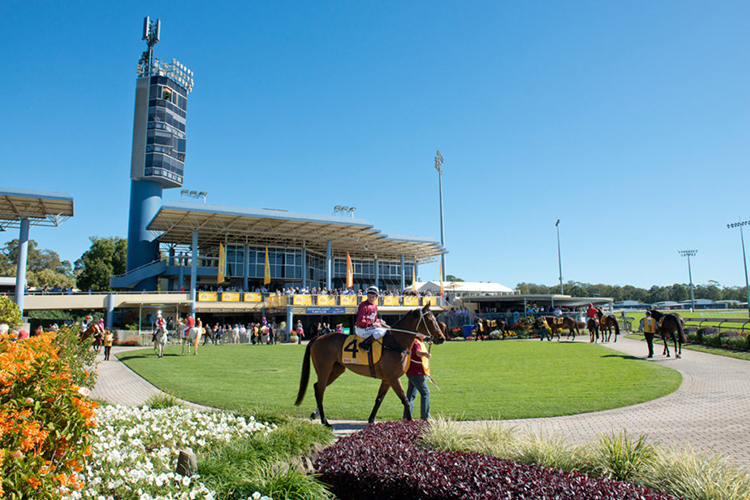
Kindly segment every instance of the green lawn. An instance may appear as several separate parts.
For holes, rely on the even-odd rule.
[[[633,358],[599,345],[586,342],[491,341],[478,343],[451,342],[432,348],[432,376],[442,391],[432,388],[432,413],[465,420],[498,418],[507,419],[564,415],[603,410],[639,403],[671,393],[679,386],[682,377],[678,372],[644,360]],[[181,398],[205,405],[233,410],[253,408],[277,411],[307,417],[315,408],[312,384],[316,379],[313,371],[305,400],[299,408],[293,405],[298,389],[304,347],[291,345],[263,346],[233,345],[201,347],[198,356],[179,356],[179,347],[168,347],[164,359],[155,358],[151,349],[132,351],[119,356],[127,365],[160,388]],[[379,381],[347,372],[326,391],[325,404],[327,416],[332,419],[366,420],[373,406]],[[401,418],[402,407],[393,393],[389,391],[379,411],[378,420]]]

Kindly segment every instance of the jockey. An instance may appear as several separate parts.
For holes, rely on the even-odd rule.
[[[355,331],[358,336],[364,338],[364,341],[360,342],[360,348],[365,352],[369,351],[373,340],[378,339],[383,337],[387,331],[388,325],[382,320],[378,318],[377,300],[379,293],[377,286],[370,286],[367,290],[367,299],[359,304],[357,315]]]
[[[152,337],[152,341],[155,341],[156,337],[156,335],[160,329],[164,329],[166,332],[166,321],[162,316],[162,315],[161,311],[158,311],[156,321],[155,319],[154,332]]]
[[[187,316],[186,326],[183,330],[182,334],[182,338],[186,338],[188,332],[191,328],[195,327],[195,318],[192,316]]]
[[[82,330],[83,332],[87,331],[93,320],[91,316],[87,314],[82,322]]]
[[[588,308],[586,312],[587,318],[598,320],[598,309],[593,306],[594,305],[590,303]]]

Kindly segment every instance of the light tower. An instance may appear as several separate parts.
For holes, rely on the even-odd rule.
[[[187,97],[193,86],[192,72],[173,58],[170,64],[154,57],[153,47],[160,41],[160,21],[152,22],[147,16],[144,20],[143,37],[148,46],[138,62],[131,165],[131,184],[127,260],[127,273],[159,259],[159,242],[156,235],[147,230],[147,226],[161,207],[163,189],[182,187],[186,146],[186,119]],[[133,288],[137,290],[157,290],[157,278],[153,277],[138,282]]]
[[[693,249],[691,250],[678,250],[678,253],[682,256],[687,257],[688,262],[689,276],[690,284],[691,306],[691,311],[695,311],[695,306],[693,288],[692,275],[690,261],[690,257],[697,255],[697,249]]]
[[[435,158],[435,168],[439,174],[439,189],[440,211],[440,227],[441,247],[445,248],[444,231],[443,200],[442,181],[442,175],[443,157],[438,149]],[[446,271],[445,264],[445,255],[444,252],[441,256],[441,273],[440,280],[445,282],[445,275]]]

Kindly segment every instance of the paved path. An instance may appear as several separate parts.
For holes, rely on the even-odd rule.
[[[600,434],[624,428],[633,439],[642,434],[667,446],[680,446],[687,442],[698,452],[721,452],[736,464],[750,470],[750,366],[750,362],[686,350],[682,359],[665,358],[658,353],[652,361],[680,371],[683,378],[680,388],[672,394],[649,402],[622,408],[573,416],[504,421],[522,430],[528,428],[548,434],[561,434],[573,442],[594,441]],[[157,389],[117,360],[115,354],[131,348],[113,347],[111,361],[101,362],[99,379],[92,395],[115,404],[130,405],[142,405],[153,394],[160,393]],[[630,356],[645,358],[646,347],[643,342],[622,338],[618,342],[604,345]],[[337,435],[345,435],[364,427],[365,422],[351,421],[332,421]],[[656,352],[661,352],[657,345]]]

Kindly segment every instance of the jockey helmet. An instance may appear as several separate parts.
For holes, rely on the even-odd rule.
[[[162,316],[162,315],[161,311],[158,311],[157,314],[157,318],[161,318]]]
[[[86,314],[85,319],[89,320],[93,318],[89,315],[87,315]]]
[[[367,294],[372,294],[379,295],[379,289],[375,286],[370,286],[367,290]]]

